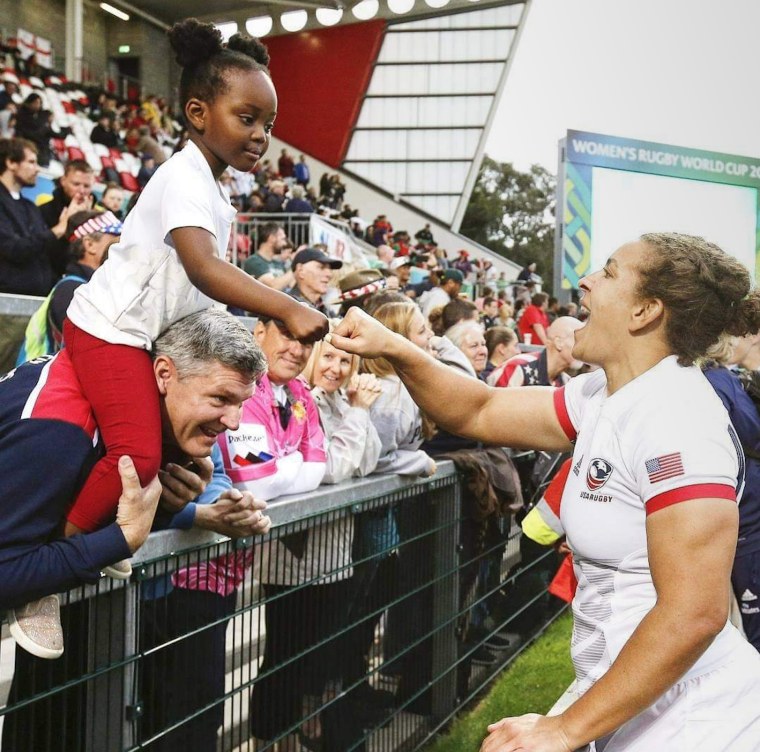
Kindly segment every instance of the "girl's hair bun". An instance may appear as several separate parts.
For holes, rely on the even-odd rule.
[[[242,34],[237,33],[229,39],[226,46],[230,50],[239,52],[251,58],[265,68],[268,68],[270,57],[267,48],[259,39]]]
[[[176,61],[183,68],[188,67],[209,59],[223,49],[223,38],[221,32],[211,24],[201,22],[194,18],[190,18],[173,25],[168,32],[169,41],[176,54]]]

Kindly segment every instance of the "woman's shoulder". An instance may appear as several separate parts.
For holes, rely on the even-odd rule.
[[[381,388],[381,392],[378,398],[369,410],[373,411],[389,409],[407,396],[411,401],[411,397],[398,376],[394,375],[389,375],[378,378],[378,382]]]
[[[307,384],[306,388],[319,409],[320,413],[325,412],[332,414],[340,415],[348,404],[345,394],[340,390],[332,394],[327,393],[321,387],[313,387],[309,388]]]
[[[596,397],[603,398],[606,394],[607,379],[604,370],[600,368],[593,371],[573,377],[562,388],[571,398],[585,402]],[[518,365],[524,365],[519,359],[523,356],[516,356],[506,363],[509,363],[516,359]]]
[[[658,377],[650,380],[642,390],[632,395],[635,399],[630,402],[629,424],[632,430],[653,431],[668,434],[674,431],[695,437],[713,434],[724,427],[729,421],[726,405],[720,396],[720,392],[696,366],[678,366],[675,361],[660,370]],[[715,375],[720,380],[730,378],[730,374]]]

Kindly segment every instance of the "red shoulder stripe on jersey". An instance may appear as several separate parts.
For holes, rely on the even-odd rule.
[[[570,441],[576,441],[577,433],[570,419],[565,400],[565,387],[561,387],[554,390],[553,397],[555,410],[561,427],[564,432]]]
[[[685,486],[666,491],[651,498],[646,503],[646,512],[647,516],[663,508],[685,501],[702,498],[720,498],[736,502],[736,491],[733,486],[715,483],[708,483]]]

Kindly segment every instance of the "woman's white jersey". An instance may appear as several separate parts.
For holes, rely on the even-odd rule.
[[[574,628],[571,651],[577,678],[576,691],[582,694],[608,670],[642,619],[654,607],[657,598],[647,557],[646,516],[671,505],[702,498],[720,498],[733,505],[740,498],[744,476],[744,455],[725,408],[698,368],[679,366],[675,356],[670,356],[608,397],[605,374],[601,370],[572,380],[555,393],[555,408],[564,431],[575,443],[572,467],[562,499],[561,520],[573,552],[578,588],[573,604]],[[750,662],[756,675],[755,690],[760,692],[760,657],[729,623],[701,657],[662,700],[702,677],[717,675],[731,679],[737,658],[744,667],[736,672],[736,686],[747,692],[746,677],[739,676]],[[642,750],[664,736],[656,734],[649,738],[633,731],[638,723],[652,728],[651,708],[624,726],[605,745],[597,741],[597,750]],[[747,722],[760,724],[760,697],[756,697]],[[627,735],[627,743],[612,743]],[[760,750],[759,724],[756,749]]]

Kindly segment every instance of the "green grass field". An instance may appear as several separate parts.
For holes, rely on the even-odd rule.
[[[471,710],[462,713],[452,724],[446,733],[425,748],[425,752],[477,752],[485,735],[487,724],[504,717],[519,715],[530,712],[546,713],[572,682],[574,675],[569,653],[572,624],[571,614],[565,614],[555,622],[537,642],[531,646],[496,680],[488,694]]]

